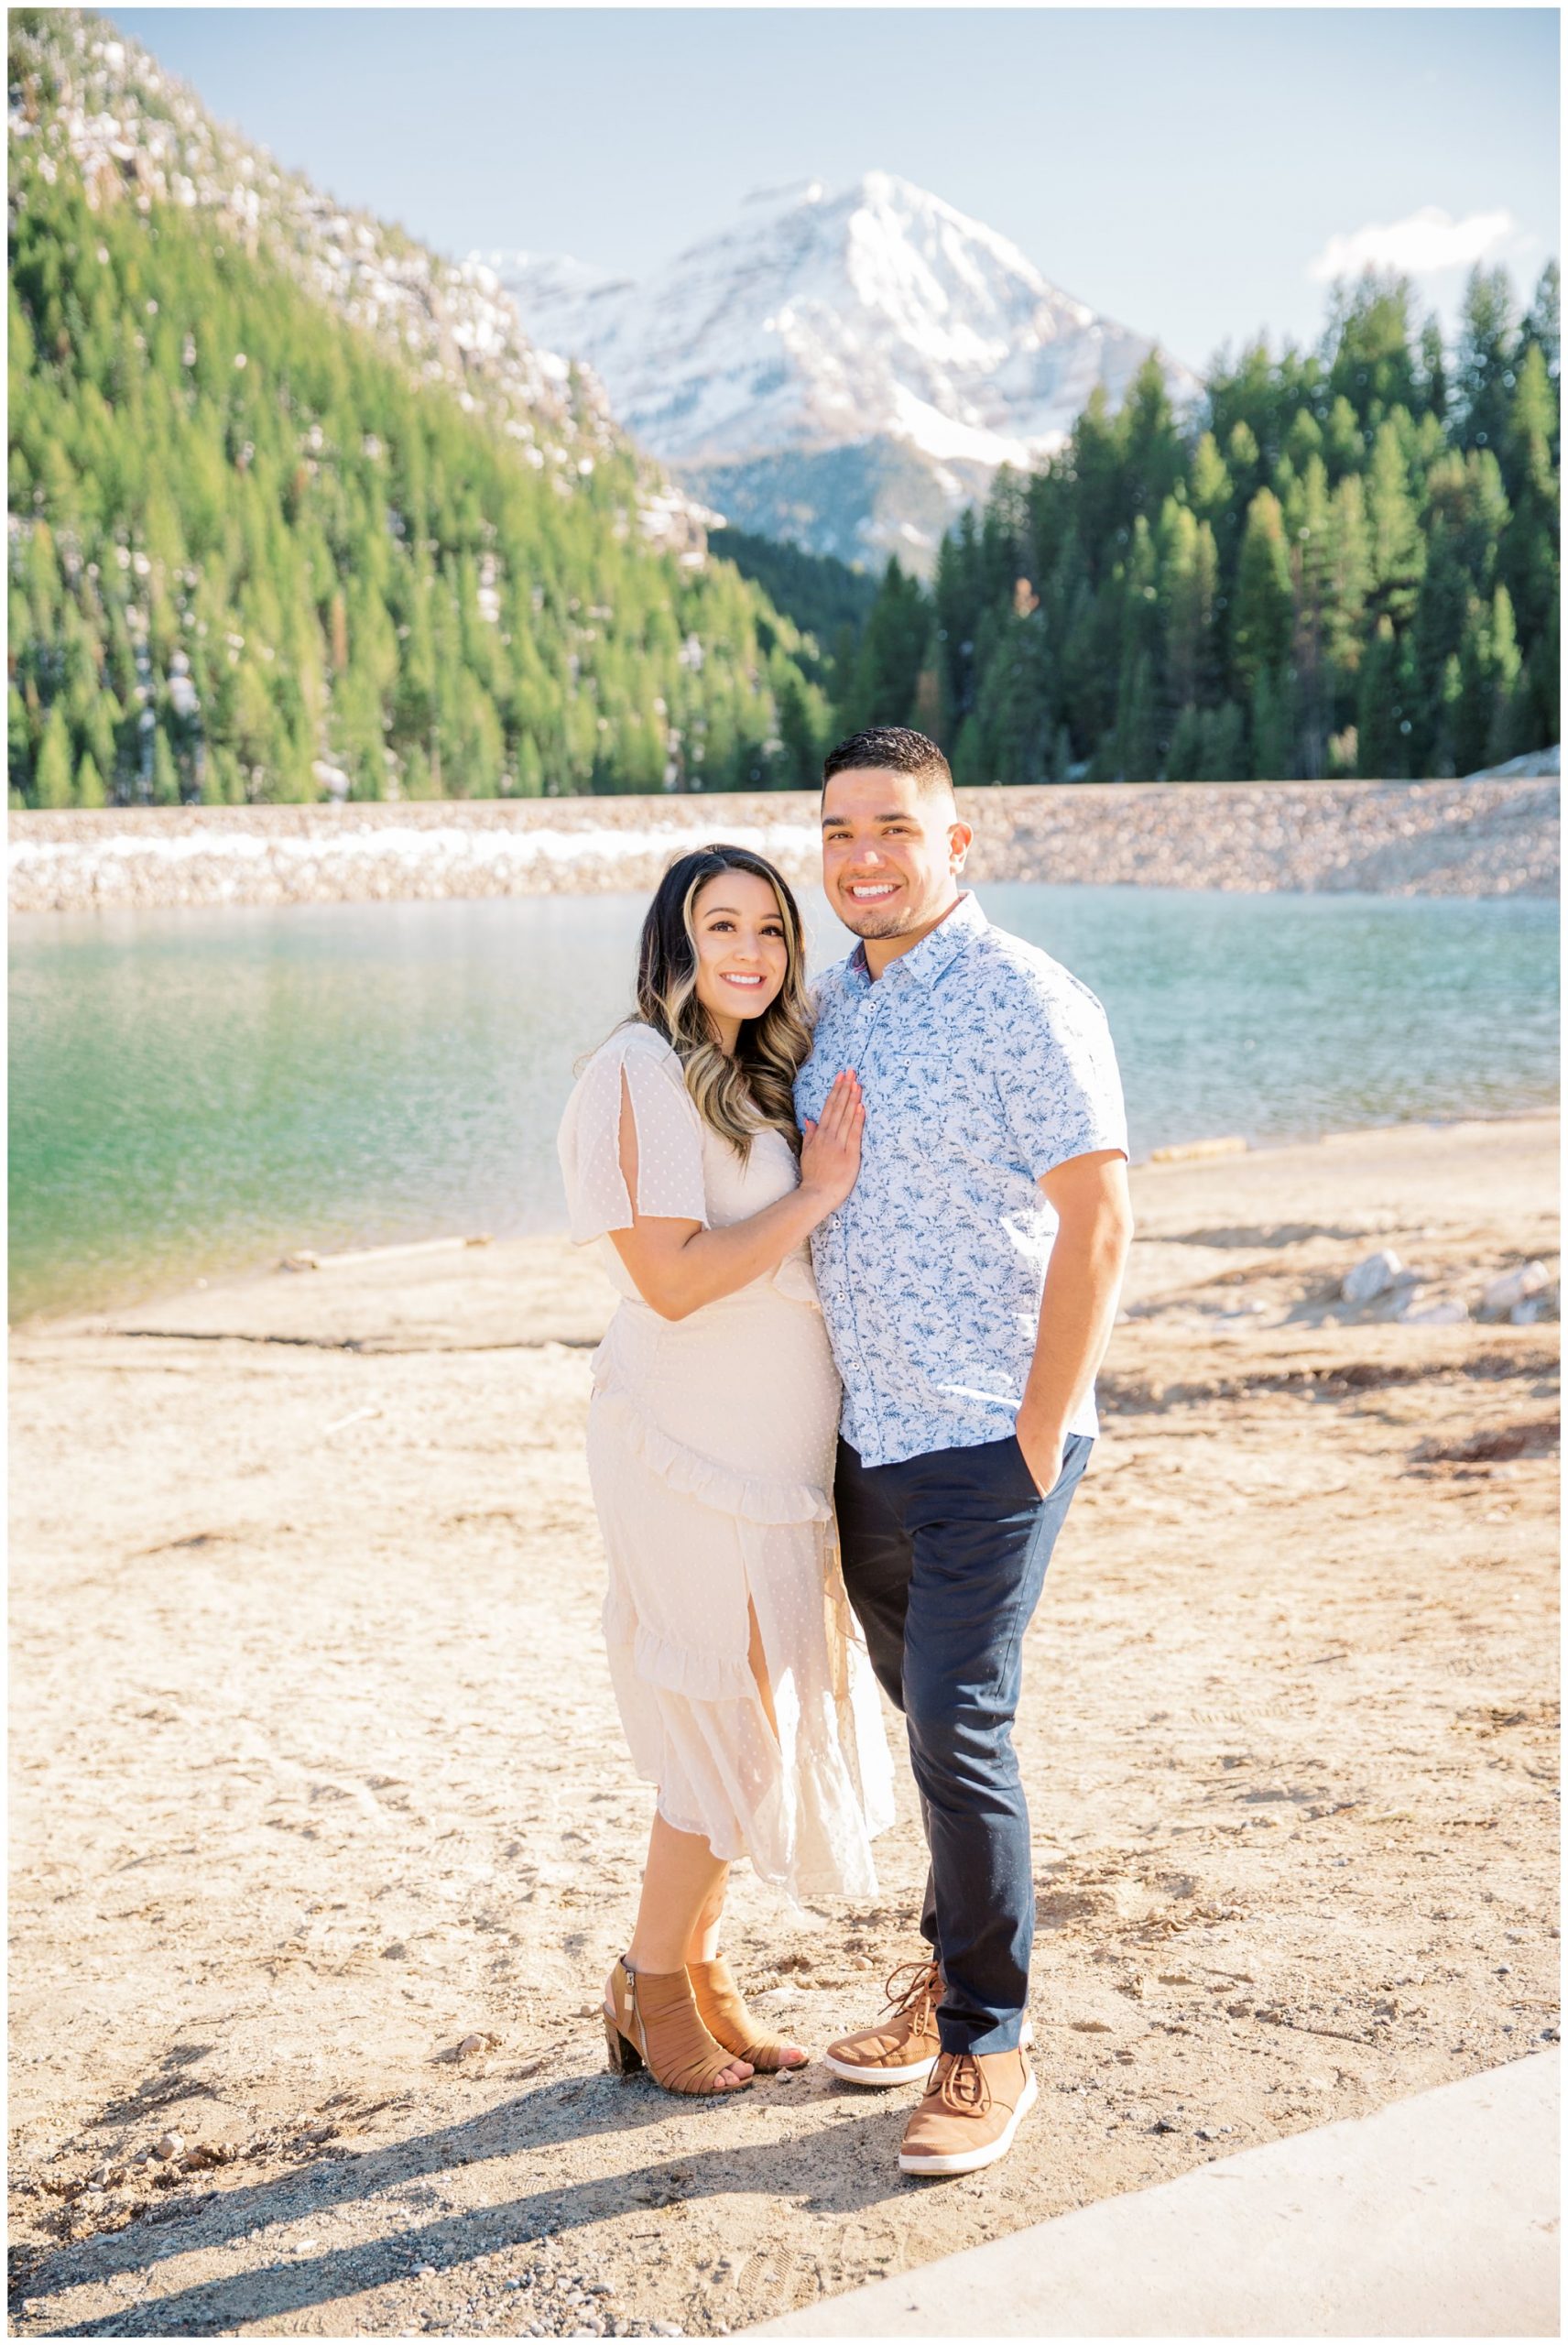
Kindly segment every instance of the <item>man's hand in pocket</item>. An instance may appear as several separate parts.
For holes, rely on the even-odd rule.
[[[1066,1436],[1031,1420],[1024,1411],[1020,1411],[1016,1421],[1016,1435],[1026,1464],[1042,1497],[1047,1496],[1061,1477]]]

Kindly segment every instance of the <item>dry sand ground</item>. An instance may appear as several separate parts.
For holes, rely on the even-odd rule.
[[[1464,1283],[1554,1246],[1555,1125],[1523,1121],[1389,1131],[1135,1175],[1142,1235],[1105,1387],[1106,1428],[1035,1620],[1020,1740],[1038,1845],[1038,2109],[1004,2168],[948,2185],[900,2182],[892,2161],[912,2090],[877,2099],[811,2070],[710,2106],[606,2075],[594,2005],[632,1908],[649,1801],[621,1753],[595,1625],[601,1565],[580,1449],[592,1345],[609,1301],[593,1268],[552,1241],[231,1284],[112,1319],[25,1329],[15,1341],[14,2301],[21,2334],[715,2333],[1270,2138],[1520,2056],[1555,2039],[1555,1327],[1378,1325],[1332,1301],[1343,1271],[1377,1241]],[[747,1875],[735,1883],[732,1947],[757,1995],[811,2045],[874,2015],[884,1968],[909,1954],[920,1854],[907,1799],[875,1905],[791,1916]],[[177,2179],[136,2157],[168,2128],[239,2154]]]

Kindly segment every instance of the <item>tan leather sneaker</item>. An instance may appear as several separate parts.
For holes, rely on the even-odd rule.
[[[1025,2053],[1020,2049],[987,2054],[942,2054],[931,2074],[923,2099],[907,2126],[898,2160],[900,2171],[913,2175],[951,2176],[970,2173],[993,2164],[1007,2154],[1022,2117],[1038,2096],[1038,2085]]]
[[[935,2011],[945,1991],[940,1969],[934,1961],[920,1960],[897,1968],[887,1981],[887,2016],[876,2027],[859,2031],[831,2045],[823,2056],[824,2065],[834,2075],[850,2083],[882,2088],[925,2080],[941,2050]]]

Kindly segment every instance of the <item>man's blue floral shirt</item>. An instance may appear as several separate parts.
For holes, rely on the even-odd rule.
[[[1095,996],[1046,953],[991,925],[970,892],[936,928],[873,982],[860,947],[819,982],[813,1049],[795,1085],[798,1114],[815,1118],[840,1068],[854,1067],[864,1088],[866,1114],[861,1173],[848,1201],[815,1232],[811,1249],[824,1317],[844,1388],[843,1437],[871,1466],[1009,1435],[1036,1347],[1043,1279],[1058,1222],[1037,1183],[1053,1167],[1087,1152],[1127,1148],[1120,1081],[1105,1013]],[[1097,1423],[1092,1392],[1067,1431],[1094,1434]]]

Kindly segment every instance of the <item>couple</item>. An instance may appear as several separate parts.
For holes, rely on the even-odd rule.
[[[1025,1631],[1095,1429],[1093,1380],[1109,1335],[1130,1231],[1121,1090],[1104,1014],[1093,996],[1045,954],[992,927],[960,879],[970,841],[941,750],[916,731],[887,726],[855,734],[826,759],[822,803],[824,893],[860,946],[806,996],[800,916],[788,885],[757,856],[722,845],[681,856],[664,877],[642,930],[636,1013],[587,1063],[560,1131],[573,1238],[601,1245],[622,1301],[595,1359],[587,1462],[610,1565],[604,1620],[615,1692],[637,1767],[659,1792],[635,1935],[604,1989],[610,2062],[681,2093],[725,2092],[810,2056],[754,2021],[719,1947],[728,1864],[742,1856],[797,1898],[876,1893],[870,1840],[892,1820],[891,1772],[871,1672],[904,1717],[931,1861],[920,1926],[929,1949],[879,2023],[829,2047],[829,2069],[858,2086],[925,2085],[898,2155],[908,2174],[965,2174],[1004,2156],[1035,2091],[1026,2007],[1033,1911],[1029,1824],[1011,1740]]]

